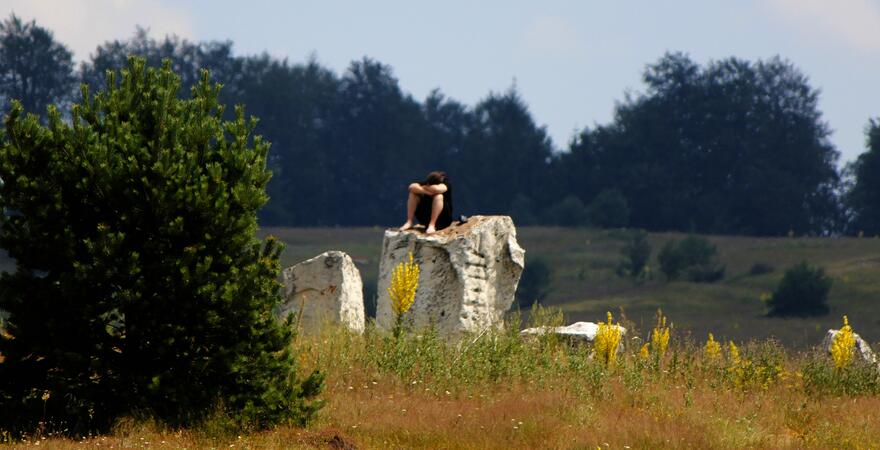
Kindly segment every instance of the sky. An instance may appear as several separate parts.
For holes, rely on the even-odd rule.
[[[611,1],[573,0],[396,1],[185,0],[0,0],[0,13],[8,17],[8,10],[53,30],[57,39],[71,47],[75,59],[82,62],[102,41],[132,37],[136,26],[147,27],[155,38],[171,33],[192,40],[232,40],[237,55],[267,52],[295,63],[315,56],[319,62],[342,74],[351,61],[367,56],[391,66],[403,90],[422,101],[433,88],[471,106],[491,92],[502,92],[514,85],[530,109],[537,123],[545,125],[557,148],[564,149],[578,130],[611,121],[615,105],[627,94],[643,90],[640,77],[646,65],[655,62],[667,51],[681,51],[701,64],[733,56],[753,60],[782,56],[799,68],[820,91],[819,107],[833,132],[831,139],[842,155],[840,163],[852,160],[865,149],[864,125],[880,111],[880,0],[717,0]]]

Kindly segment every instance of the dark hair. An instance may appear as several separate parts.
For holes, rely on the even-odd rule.
[[[449,181],[446,173],[442,171],[434,171],[429,173],[424,183],[425,184],[433,185],[438,184],[448,184]]]

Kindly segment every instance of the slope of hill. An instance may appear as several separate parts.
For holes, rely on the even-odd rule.
[[[582,320],[601,321],[608,309],[618,315],[620,308],[644,335],[651,326],[658,307],[673,321],[680,337],[691,333],[695,340],[702,341],[710,330],[717,338],[743,340],[776,337],[787,346],[804,347],[819,343],[828,328],[839,328],[842,314],[848,314],[856,331],[871,343],[880,340],[880,238],[764,238],[729,236],[705,236],[717,246],[721,262],[727,266],[725,279],[711,285],[682,282],[665,283],[660,276],[640,286],[615,274],[627,233],[616,230],[604,230],[540,227],[523,227],[518,230],[519,243],[526,249],[526,262],[540,258],[551,268],[551,290],[543,304],[561,308],[568,322]],[[348,252],[361,269],[368,300],[374,295],[383,229],[377,228],[266,228],[261,233],[275,235],[288,244],[283,256],[285,267],[327,250],[336,249]],[[829,302],[831,314],[814,318],[768,318],[761,293],[771,293],[787,268],[803,260],[824,267],[834,280]],[[657,268],[656,254],[667,240],[684,238],[680,233],[651,233],[649,239],[654,250],[650,266]],[[754,263],[763,263],[776,268],[773,272],[760,275],[748,275]]]

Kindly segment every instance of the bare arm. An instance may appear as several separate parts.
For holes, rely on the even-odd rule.
[[[426,185],[422,185],[418,183],[413,183],[409,185],[409,192],[419,195],[435,195],[442,194],[446,192],[448,188],[445,184]]]
[[[446,185],[442,183],[438,184],[432,185],[422,185],[422,189],[427,192],[428,195],[436,195],[445,193],[448,189]]]

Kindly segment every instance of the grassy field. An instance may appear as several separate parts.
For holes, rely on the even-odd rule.
[[[788,347],[805,348],[819,343],[829,327],[839,328],[842,314],[848,314],[857,332],[870,342],[880,341],[880,238],[770,238],[707,236],[719,249],[720,259],[727,267],[725,278],[718,283],[702,284],[683,282],[665,283],[659,273],[654,281],[639,285],[615,274],[626,234],[618,230],[602,230],[536,227],[518,228],[518,240],[526,252],[526,263],[537,258],[544,260],[552,271],[552,290],[543,303],[561,308],[566,322],[602,320],[607,310],[617,313],[622,309],[626,316],[643,329],[651,323],[658,307],[674,319],[674,325],[682,333],[692,333],[695,339],[702,340],[710,330],[720,338],[742,340],[775,337]],[[327,228],[313,229],[267,228],[261,233],[275,235],[287,244],[283,259],[285,267],[331,249],[345,251],[353,257],[361,271],[368,296],[375,291],[383,228]],[[814,318],[768,318],[761,293],[771,293],[787,268],[803,260],[824,267],[834,280],[829,302],[831,311],[830,315]],[[657,270],[656,254],[667,240],[684,238],[680,233],[653,233],[648,237],[655,252],[650,265]],[[771,273],[751,277],[748,272],[754,263],[769,264],[776,269]]]
[[[675,332],[665,356],[654,351],[644,358],[636,345],[631,345],[610,364],[592,356],[590,348],[560,342],[552,336],[524,339],[514,324],[506,330],[451,344],[433,335],[405,335],[398,339],[369,327],[363,337],[330,327],[323,335],[303,338],[296,343],[303,368],[319,367],[328,377],[322,398],[327,402],[315,423],[306,428],[283,427],[261,432],[229,434],[217,429],[211,422],[191,430],[170,430],[148,422],[123,421],[112,434],[77,441],[54,437],[32,437],[16,444],[49,448],[187,448],[484,449],[679,449],[683,448],[868,449],[880,446],[880,375],[875,368],[856,364],[837,370],[824,354],[788,351],[771,342],[742,345],[736,358],[726,346],[716,357],[679,339]],[[544,320],[537,323],[552,324],[559,320]]]
[[[615,275],[625,232],[535,227],[517,230],[528,260],[543,259],[552,270],[552,291],[543,302],[550,308],[521,316],[532,325],[603,319],[609,309],[629,328],[625,351],[609,366],[592,356],[591,347],[571,345],[552,338],[521,339],[517,314],[512,315],[505,330],[450,344],[432,335],[406,335],[398,340],[369,326],[362,337],[332,327],[319,336],[304,336],[295,343],[303,369],[320,368],[328,378],[321,397],[327,404],[308,428],[283,427],[259,432],[231,434],[208,423],[193,430],[172,430],[150,422],[123,420],[111,434],[79,440],[35,435],[10,447],[75,448],[540,448],[563,449],[766,448],[793,449],[824,448],[880,449],[880,374],[864,364],[836,370],[825,353],[809,348],[818,343],[827,328],[840,326],[840,315],[848,313],[855,330],[874,343],[880,336],[880,239],[707,237],[719,247],[721,261],[728,266],[724,280],[714,284],[652,281],[639,285]],[[375,288],[383,229],[375,228],[274,229],[260,232],[275,235],[287,244],[283,257],[285,267],[331,249],[347,251],[360,267],[368,291]],[[772,291],[786,268],[802,260],[825,267],[834,280],[828,316],[806,319],[767,318],[760,294]],[[674,325],[670,349],[662,356],[653,348],[646,359],[639,354],[640,343],[648,340],[657,307],[662,308]],[[702,348],[709,329],[722,343],[732,338],[740,347],[742,359],[733,358],[726,344],[721,357],[709,357]],[[655,253],[669,239],[684,237],[679,234],[650,234]],[[772,265],[775,271],[757,276],[747,275],[754,262]]]

